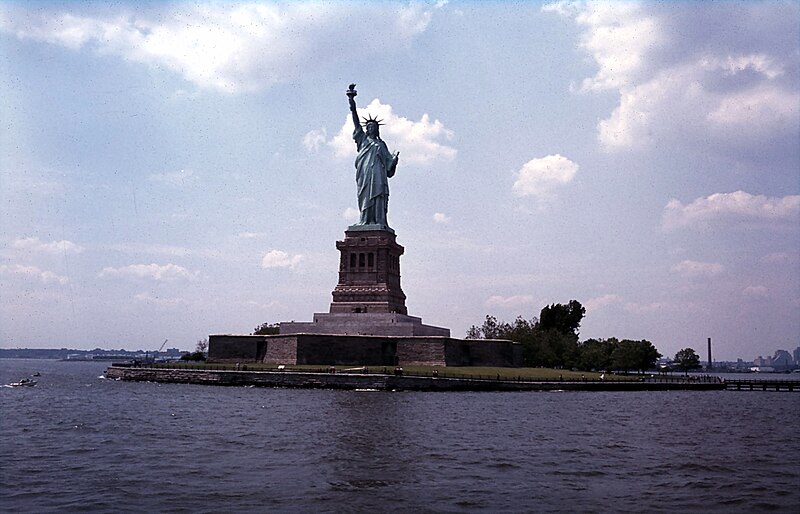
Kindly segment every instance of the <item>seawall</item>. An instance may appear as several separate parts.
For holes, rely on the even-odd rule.
[[[521,381],[384,375],[380,374],[312,373],[289,371],[249,371],[203,370],[111,366],[106,371],[106,378],[130,381],[141,381],[211,385],[302,388],[322,388],[351,390],[360,389],[370,389],[390,391],[551,391],[555,390],[572,391],[653,391],[676,390],[725,390],[725,383],[658,382],[634,381]]]
[[[507,340],[475,339],[459,339],[437,336],[406,336],[300,333],[270,335],[230,335],[218,334],[209,336],[208,360],[212,363],[259,363],[291,365],[412,366],[472,366],[517,367],[522,364],[522,344]]]

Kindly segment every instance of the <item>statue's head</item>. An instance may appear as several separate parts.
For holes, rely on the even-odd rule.
[[[364,120],[363,124],[366,132],[368,136],[373,137],[379,137],[379,128],[382,124],[380,119],[373,118],[370,114],[368,118],[361,118]]]
[[[372,137],[379,137],[379,125],[377,122],[371,121],[373,122],[368,122],[365,126],[366,131],[367,135],[371,136]]]

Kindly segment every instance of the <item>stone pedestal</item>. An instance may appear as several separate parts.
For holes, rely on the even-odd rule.
[[[345,239],[335,244],[340,253],[339,276],[338,284],[332,292],[333,300],[330,306],[330,313],[388,313],[407,314],[405,303],[406,297],[401,288],[400,281],[400,257],[405,249],[396,242],[395,233],[383,230],[356,230],[350,229],[345,232]]]
[[[450,337],[450,329],[423,324],[421,318],[395,313],[378,312],[368,313],[352,313],[340,312],[338,313],[314,313],[312,322],[280,322],[279,327],[280,335],[293,334],[360,335]]]
[[[345,233],[344,241],[337,241],[336,246],[340,252],[339,275],[338,282],[332,293],[333,300],[328,313],[315,313],[312,322],[280,322],[280,334],[315,334],[450,337],[450,329],[423,324],[421,318],[408,315],[405,303],[406,297],[402,290],[400,280],[400,259],[405,249],[397,243],[394,231],[376,226],[351,226]]]

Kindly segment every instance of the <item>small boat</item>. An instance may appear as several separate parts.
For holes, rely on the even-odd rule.
[[[23,380],[22,378],[19,382],[15,382],[8,385],[12,387],[31,386],[36,386],[37,382],[37,381],[31,379],[25,378]]]

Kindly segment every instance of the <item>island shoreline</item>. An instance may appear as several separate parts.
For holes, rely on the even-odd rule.
[[[106,371],[105,378],[126,381],[143,381],[165,383],[180,383],[204,385],[332,389],[351,390],[406,391],[646,391],[691,390],[697,391],[726,390],[726,385],[722,382],[624,380],[550,380],[546,381],[432,377],[385,374],[325,373],[294,371],[257,371],[211,370],[118,366],[110,366]]]

